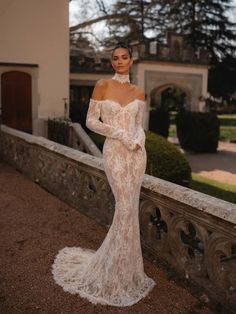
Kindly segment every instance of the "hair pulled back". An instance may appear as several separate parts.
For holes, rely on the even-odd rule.
[[[123,42],[120,42],[116,44],[116,45],[112,50],[112,56],[116,49],[121,48],[125,49],[127,50],[130,57],[131,59],[132,57],[132,51],[131,47],[127,44]]]

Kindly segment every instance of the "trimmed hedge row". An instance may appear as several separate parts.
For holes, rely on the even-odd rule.
[[[177,184],[188,186],[190,182],[191,178],[191,170],[190,166],[188,162],[183,155],[173,144],[168,142],[165,138],[154,133],[149,131],[145,131],[146,135],[146,142],[145,146],[147,153],[147,164],[146,173]],[[91,132],[90,135],[99,148],[102,150],[105,138],[102,136]]]
[[[197,153],[215,153],[217,150],[220,133],[220,122],[216,114],[208,112],[199,112],[183,111],[179,111],[176,117],[176,122],[177,134],[180,144],[183,149],[191,151]]]
[[[149,130],[154,132],[166,138],[168,138],[169,134],[170,120],[170,116],[169,111],[161,107],[157,107],[159,108],[153,109],[150,111],[149,124]]]

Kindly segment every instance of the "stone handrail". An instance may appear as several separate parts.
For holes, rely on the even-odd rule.
[[[195,282],[213,300],[222,304],[228,312],[236,310],[236,205],[151,176],[145,174],[142,186],[140,206],[140,225],[142,245],[145,255],[156,260],[164,260],[174,267],[180,275]],[[8,162],[52,193],[72,205],[80,211],[96,220],[100,223],[107,226],[111,224],[114,210],[114,199],[104,172],[102,159],[83,153],[48,140],[44,138],[34,136],[11,129],[5,126],[1,126],[0,139],[1,143],[0,150],[0,157]]]
[[[70,140],[71,143],[70,144],[71,147],[90,154],[97,157],[102,157],[102,153],[101,152],[97,147],[89,136],[84,130],[79,123],[71,123],[70,126],[71,131]]]
[[[73,148],[78,150],[98,157],[102,157],[102,153],[97,147],[89,136],[79,123],[73,123],[68,120],[55,118],[53,119],[48,119],[48,121],[45,121],[47,130],[47,135],[48,139],[62,144]]]

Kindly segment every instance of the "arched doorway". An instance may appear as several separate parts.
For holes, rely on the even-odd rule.
[[[174,124],[176,112],[182,109],[190,107],[190,100],[191,94],[187,90],[182,88],[175,84],[168,83],[154,88],[150,93],[150,105],[151,109],[149,113],[149,129],[154,132],[167,138],[169,135],[172,136],[176,133],[175,122]]]
[[[30,75],[26,73],[18,71],[10,71],[2,74],[1,79],[1,93],[2,97],[1,101],[2,105],[2,123],[8,126],[28,133],[32,133],[32,90],[31,86],[32,84]]]
[[[155,88],[150,92],[150,106],[154,108],[162,106],[168,106],[170,110],[174,110],[178,109],[173,107],[181,107],[182,105],[188,109],[189,109],[191,101],[191,94],[187,89],[177,85],[169,83]]]

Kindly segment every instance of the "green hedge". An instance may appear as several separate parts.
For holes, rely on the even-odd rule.
[[[168,138],[169,134],[170,119],[170,115],[168,111],[161,107],[159,107],[150,111],[149,126],[150,131],[152,131],[166,138]]]
[[[218,144],[220,132],[220,124],[216,114],[208,112],[199,112],[181,111],[177,114],[176,119],[177,135],[181,146],[183,149],[197,153],[213,153],[217,151]]]
[[[191,179],[191,169],[188,162],[183,155],[173,144],[168,142],[165,138],[147,130],[146,135],[146,145],[145,145],[147,153],[147,164],[146,173],[163,179],[169,181],[182,185],[188,186]],[[104,137],[94,133],[90,133],[91,137],[100,149],[102,150],[103,145],[104,141]]]

